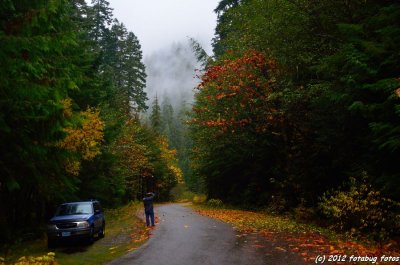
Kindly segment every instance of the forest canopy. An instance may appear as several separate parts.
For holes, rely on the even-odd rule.
[[[400,4],[396,1],[363,1],[241,0],[224,0],[214,9],[219,17],[213,41],[214,56],[206,62],[203,71],[200,75],[201,83],[195,96],[190,128],[194,147],[192,154],[193,173],[199,180],[209,197],[253,208],[268,207],[276,211],[285,211],[299,207],[307,207],[315,210],[319,216],[324,216],[344,229],[358,229],[364,232],[377,232],[378,237],[398,233],[400,225],[398,221],[400,196],[398,163],[400,156],[400,55],[398,47],[400,32]],[[198,58],[204,58],[199,47],[195,46]],[[376,204],[368,205],[373,200]]]
[[[156,132],[139,122],[139,113],[146,110],[146,76],[139,39],[113,16],[112,9],[106,0],[94,0],[89,4],[82,0],[21,1],[7,0],[0,3],[0,91],[1,95],[0,106],[0,202],[0,234],[2,241],[17,238],[19,233],[25,233],[37,224],[44,223],[58,203],[69,200],[98,199],[107,207],[116,206],[131,200],[140,199],[147,190],[156,191],[159,200],[167,200],[171,189],[181,176],[176,167],[176,154]]]

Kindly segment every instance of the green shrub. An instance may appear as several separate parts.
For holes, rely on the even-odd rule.
[[[274,214],[279,213],[277,214],[282,214],[286,212],[288,208],[288,204],[287,200],[284,195],[280,194],[276,194],[272,195],[268,203],[268,208],[267,206],[268,211]]]
[[[310,222],[316,219],[316,213],[314,208],[307,207],[303,205],[300,205],[293,209],[294,217],[297,219],[295,220],[304,221]]]
[[[368,184],[365,177],[361,182],[351,177],[349,187],[346,191],[341,190],[325,193],[319,204],[319,209],[325,217],[329,218],[334,228],[344,231],[356,236],[361,235],[371,235],[376,240],[384,240],[391,236],[395,236],[400,230],[400,204],[390,199],[382,197],[379,191],[374,190],[372,186]]]
[[[209,199],[207,203],[208,206],[211,207],[215,208],[219,208],[223,206],[223,202],[219,199]]]
[[[192,203],[199,204],[204,203],[206,200],[206,195],[200,195],[198,194],[194,196],[192,200],[194,202]]]

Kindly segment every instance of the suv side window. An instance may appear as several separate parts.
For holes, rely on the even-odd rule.
[[[97,211],[102,212],[102,209],[99,203],[98,202],[94,202],[94,205],[93,203],[95,214],[96,212]]]

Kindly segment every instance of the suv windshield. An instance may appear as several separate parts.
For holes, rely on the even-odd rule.
[[[66,215],[85,214],[92,214],[93,212],[92,206],[91,203],[76,203],[72,204],[64,204],[59,206],[57,210],[55,215],[58,216]]]

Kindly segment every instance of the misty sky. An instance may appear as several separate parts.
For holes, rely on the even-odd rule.
[[[124,23],[128,30],[132,31],[139,39],[142,46],[142,50],[145,57],[175,42],[186,42],[189,36],[196,39],[202,44],[204,49],[209,53],[211,52],[211,42],[216,24],[216,15],[213,11],[218,4],[219,0],[122,0],[109,0],[110,6],[114,9],[113,14],[120,22]]]
[[[195,73],[194,69],[199,66],[189,44],[189,37],[196,39],[202,46],[208,54],[212,54],[211,41],[214,35],[217,17],[213,11],[221,0],[108,0],[113,11],[114,17],[124,24],[128,30],[133,32],[139,38],[143,53],[143,60],[146,66],[147,79],[145,91],[149,99],[146,105],[150,106],[157,94],[160,104],[165,100],[169,101],[176,109],[184,103],[189,104],[193,101],[194,89],[199,81],[194,78]]]

